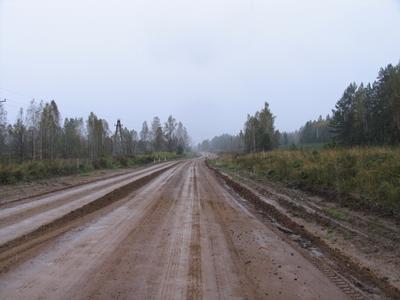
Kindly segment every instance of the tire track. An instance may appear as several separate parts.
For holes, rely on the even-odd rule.
[[[0,246],[0,261],[7,259],[13,253],[9,254],[9,253],[13,248],[20,247],[24,244],[27,244],[43,235],[49,234],[51,231],[55,231],[60,228],[80,218],[103,208],[123,198],[133,191],[142,187],[148,183],[153,179],[169,169],[173,168],[174,164],[140,178],[137,180],[115,190],[102,197],[97,199],[54,220],[37,228],[26,234],[9,241],[1,245]]]
[[[1,298],[22,299],[141,299],[272,299],[276,300],[297,299],[347,299],[346,295],[328,279],[329,275],[320,270],[297,251],[277,233],[258,220],[229,192],[205,166],[201,160],[193,160],[179,164],[134,192],[126,194],[121,200],[74,221],[76,226],[39,247],[24,263],[14,266],[7,272],[0,275]],[[72,223],[67,221],[63,230]],[[89,222],[84,221],[86,217],[91,218]],[[344,285],[338,278],[338,285]]]
[[[37,214],[56,209],[64,205],[83,200],[87,198],[93,197],[93,194],[107,193],[113,186],[120,187],[129,183],[137,177],[138,177],[169,165],[173,165],[173,163],[169,163],[164,165],[151,167],[133,172],[128,174],[117,176],[78,186],[69,188],[65,192],[64,190],[50,193],[51,195],[44,197],[31,197],[29,202],[3,206],[0,212],[0,228],[2,228],[25,220]]]
[[[207,209],[214,217],[215,222],[219,225],[219,227],[222,232],[227,249],[228,248],[232,258],[231,262],[232,266],[231,267],[237,279],[237,284],[240,285],[242,293],[241,297],[248,299],[262,299],[256,292],[257,290],[252,281],[245,272],[241,272],[242,267],[241,262],[240,255],[234,245],[223,218],[224,210],[225,210],[223,202],[217,200],[219,194],[215,185],[209,177],[210,175],[204,167],[201,170],[201,176],[205,182],[203,186],[205,194],[214,195],[214,201],[207,201],[206,204]],[[227,271],[221,273],[219,269],[216,273],[218,286],[222,289],[225,289],[227,285],[232,284],[232,278],[227,278]],[[211,239],[210,244],[212,248],[212,252],[217,253],[219,248],[221,248],[220,241],[216,239]],[[232,291],[236,289],[233,287]]]
[[[191,194],[193,195],[192,206],[192,223],[190,247],[189,259],[190,259],[189,263],[188,280],[189,280],[186,299],[202,299],[202,266],[201,264],[202,258],[201,254],[202,250],[201,244],[200,209],[200,205],[199,192],[197,184],[197,164],[196,162],[192,176],[192,182],[193,190]]]
[[[123,205],[112,210],[90,222],[65,233],[52,243],[46,243],[48,246],[40,251],[22,266],[28,272],[22,272],[17,268],[0,278],[0,285],[3,290],[1,294],[5,295],[6,290],[10,294],[15,293],[12,299],[26,299],[27,295],[32,299],[52,298],[54,299],[65,298],[66,293],[70,299],[86,299],[93,298],[98,299],[96,292],[112,283],[113,290],[110,290],[117,299],[124,289],[116,290],[120,281],[116,282],[116,274],[112,272],[114,266],[127,267],[127,261],[122,259],[130,252],[125,248],[129,245],[123,241],[129,242],[129,231],[134,235],[141,232],[142,224],[147,222],[151,223],[162,218],[164,211],[161,206],[170,204],[164,201],[156,201],[147,195],[162,193],[165,186],[170,184],[176,177],[176,169],[183,168],[182,163],[159,178],[143,187],[140,191],[124,201]],[[124,271],[122,279],[130,279]],[[158,184],[160,190],[155,189]],[[13,280],[13,273],[17,275]],[[102,297],[106,300],[111,297]],[[130,294],[132,290],[126,290]],[[152,218],[147,218],[148,214]],[[19,279],[15,283],[15,278]]]
[[[187,168],[187,163],[179,167],[159,190],[151,191],[138,201],[148,201],[148,206],[141,218],[126,237],[120,244],[117,249],[104,259],[104,263],[90,272],[98,275],[90,279],[84,288],[90,290],[84,296],[76,294],[76,298],[108,299],[113,298],[127,298],[134,293],[137,298],[148,299],[159,299],[160,292],[155,292],[163,288],[166,299],[171,291],[176,295],[176,289],[173,282],[177,274],[173,269],[177,266],[181,267],[181,263],[175,264],[173,260],[182,255],[173,249],[180,248],[180,236],[173,236],[168,233],[169,228],[178,227],[181,222],[178,216],[183,213],[182,208],[179,204],[182,200],[183,187],[181,184]],[[142,268],[143,264],[153,266],[150,268]],[[169,195],[172,187],[180,187],[173,190],[173,194]],[[84,287],[79,285],[74,288],[78,290]],[[127,278],[124,274],[132,274]]]
[[[263,223],[271,227],[272,231],[277,229],[281,232],[288,242],[294,245],[299,246],[298,251],[338,287],[345,294],[352,299],[370,299],[369,295],[361,290],[354,282],[360,284],[361,281],[352,275],[347,273],[349,279],[344,276],[343,269],[342,267],[341,272],[338,271],[337,258],[335,263],[329,260],[327,256],[323,255],[325,248],[319,248],[318,245],[323,242],[315,238],[309,233],[306,232],[296,224],[285,216],[279,211],[275,209],[272,205],[265,202],[249,190],[242,186],[225,175],[221,174],[216,170],[214,170],[227,184],[230,187],[237,193],[244,198],[250,200],[257,210],[261,209],[264,215]],[[321,254],[317,256],[314,254],[315,250]],[[317,241],[319,242],[314,247],[310,247]],[[265,222],[265,215],[269,217]],[[299,235],[294,235],[295,231]],[[292,241],[297,244],[293,244]]]
[[[191,179],[193,176],[193,163],[191,163],[191,167],[185,170],[186,175],[183,181],[178,197],[180,205],[177,206],[178,210],[177,219],[174,227],[181,229],[173,231],[170,241],[169,252],[167,259],[167,264],[163,272],[162,282],[159,294],[158,299],[176,299],[177,294],[182,294],[180,298],[183,298],[183,296],[187,287],[186,284],[180,286],[176,283],[178,278],[186,278],[187,274],[187,264],[190,259],[190,240],[191,238],[193,201]],[[177,289],[182,291],[177,293]]]

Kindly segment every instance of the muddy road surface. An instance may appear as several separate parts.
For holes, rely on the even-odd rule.
[[[0,208],[0,299],[339,299],[364,298],[361,294],[351,292],[355,288],[349,283],[336,281],[331,279],[273,228],[260,220],[241,198],[223,184],[201,159],[169,163],[142,170],[114,180],[110,179],[37,198],[14,203]]]

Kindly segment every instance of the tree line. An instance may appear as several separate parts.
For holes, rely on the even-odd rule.
[[[332,120],[330,115],[327,115],[324,119],[321,115],[317,120],[311,120],[306,122],[306,124],[299,129],[293,132],[284,132],[281,134],[280,145],[285,148],[289,146],[296,145],[319,144],[325,144],[330,142],[334,136],[331,126],[331,122]]]
[[[293,144],[323,144],[330,143],[344,146],[389,145],[398,145],[400,142],[400,63],[394,66],[390,64],[384,68],[380,69],[376,80],[372,83],[356,85],[353,81],[345,90],[342,96],[337,102],[331,116],[329,115],[325,118],[320,117],[317,121],[309,121],[297,131],[289,133],[283,133],[281,141],[281,144],[285,146]]]
[[[377,79],[372,83],[362,84],[351,83],[345,90],[342,97],[338,100],[331,114],[324,118],[321,116],[316,120],[307,121],[300,129],[293,132],[280,132],[274,128],[274,118],[266,102],[263,109],[258,112],[253,116],[249,115],[242,131],[237,135],[224,134],[202,142],[198,146],[199,151],[227,152],[248,153],[252,152],[267,151],[279,147],[288,147],[292,145],[323,144],[348,146],[377,145],[399,145],[400,141],[400,63],[394,66],[390,64],[380,70]]]
[[[267,102],[265,102],[264,107],[253,115],[248,115],[243,130],[236,135],[223,134],[223,135],[215,137],[210,140],[205,140],[198,145],[198,151],[225,152],[239,152],[237,153],[245,152],[247,153],[265,151],[271,150],[279,146],[280,134],[278,130],[276,130],[274,125],[275,117],[272,113]]]
[[[201,142],[198,146],[198,150],[204,152],[233,152],[240,153],[244,151],[244,144],[243,133],[242,131],[237,135],[223,134],[215,137],[210,140],[205,140]]]
[[[45,160],[80,158],[95,160],[107,156],[133,156],[139,153],[146,153],[163,151],[174,152],[181,154],[190,148],[190,137],[184,125],[171,115],[163,125],[158,117],[154,117],[150,128],[145,120],[139,134],[134,130],[130,130],[125,127],[118,132],[113,130],[105,119],[100,118],[92,112],[85,121],[83,118],[65,118],[62,125],[61,115],[55,101],[45,102],[32,100],[25,113],[21,107],[14,124],[8,124],[7,119],[7,114],[4,103],[0,103],[0,158],[3,162],[8,161]]]
[[[394,66],[390,65],[381,69],[376,80],[372,83],[365,85],[362,82],[358,87],[356,83],[351,83],[345,90],[342,97],[337,103],[334,110],[331,125],[334,138],[338,143],[349,146],[358,145],[398,145],[400,142],[400,63]]]

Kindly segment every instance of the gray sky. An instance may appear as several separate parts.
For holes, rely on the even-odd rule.
[[[240,0],[203,0],[199,1],[155,0],[34,0],[0,0],[0,97],[9,99],[7,106],[10,121],[14,121],[18,107],[27,105],[31,98],[57,101],[63,116],[86,116],[93,111],[113,124],[120,117],[124,125],[139,130],[143,121],[157,115],[164,121],[170,113],[185,123],[195,142],[224,133],[236,133],[241,129],[248,113],[253,113],[263,106],[265,100],[269,101],[273,112],[277,116],[276,125],[279,130],[295,130],[308,120],[329,113],[347,85],[352,81],[373,81],[380,67],[400,61],[400,1],[396,0]]]

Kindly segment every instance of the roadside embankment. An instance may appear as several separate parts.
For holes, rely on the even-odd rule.
[[[265,178],[277,182],[282,182],[287,185],[317,194],[335,201],[346,207],[365,210],[396,219],[400,219],[400,148],[370,148],[304,150],[282,150],[244,155],[224,155],[210,162],[215,166],[256,178]]]
[[[216,160],[210,161],[211,168],[215,170],[227,184],[243,197],[253,203],[281,229],[290,235],[305,237],[312,245],[316,245],[327,255],[331,257],[356,277],[361,276],[361,281],[370,282],[371,286],[378,286],[392,297],[397,299],[400,290],[399,271],[400,261],[399,257],[400,231],[396,219],[388,218],[381,214],[371,213],[371,207],[367,210],[354,209],[355,205],[341,205],[346,198],[342,198],[340,202],[332,196],[327,198],[293,188],[293,184],[288,185],[289,180],[285,181],[272,180],[259,170],[249,169],[245,170],[243,166],[247,164],[253,166],[254,161],[263,159],[267,160],[280,155],[300,155],[306,155],[299,153],[282,153],[276,152],[238,157],[227,155]],[[254,159],[250,164],[250,158]]]

